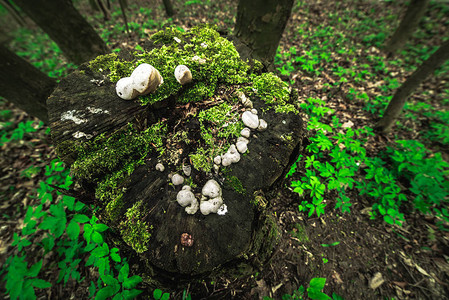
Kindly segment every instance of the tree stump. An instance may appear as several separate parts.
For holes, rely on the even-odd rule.
[[[253,67],[242,61],[232,44],[209,27],[199,27],[185,33],[169,29],[152,37],[156,44],[164,42],[162,46],[137,54],[118,56],[112,55],[100,57],[63,79],[48,100],[49,116],[53,141],[62,160],[69,165],[82,193],[81,200],[99,206],[98,217],[121,237],[121,247],[135,250],[145,266],[174,274],[194,275],[208,272],[243,255],[249,251],[260,228],[255,226],[261,204],[256,196],[258,191],[268,189],[279,179],[297,156],[303,133],[303,123],[291,101],[291,96],[285,84],[274,75],[259,72],[256,61]],[[114,86],[119,77],[128,76],[137,65],[147,61],[159,70],[165,81],[155,93],[129,101],[123,100],[117,96]],[[250,109],[241,102],[246,99],[251,99],[253,106],[268,125],[265,131],[251,130],[247,152],[241,155],[240,161],[229,166],[214,166],[214,156],[224,155],[231,144],[235,143],[244,125],[240,119],[243,112]],[[176,202],[178,192],[188,184],[199,201],[203,185],[211,178],[220,184],[224,205],[221,212],[204,215],[199,211],[192,215]],[[188,65],[194,78],[191,83],[181,86],[172,75],[177,64]],[[170,179],[174,173],[184,176],[184,184],[174,185]],[[183,167],[191,166],[190,176],[183,173]],[[156,170],[157,163],[165,165],[164,171]],[[173,53],[174,58],[166,53]]]

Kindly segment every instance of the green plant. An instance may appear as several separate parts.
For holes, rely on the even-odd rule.
[[[8,122],[1,124],[0,131],[0,146],[1,146],[12,141],[22,140],[28,133],[32,133],[36,131],[43,126],[43,122],[26,121],[26,122],[19,122],[16,128],[12,129],[12,123]],[[9,114],[4,114],[7,115]]]
[[[449,202],[449,163],[443,160],[441,153],[431,153],[422,143],[412,140],[399,140],[395,146],[387,148],[387,153],[393,162],[394,174],[397,177],[405,177],[410,183],[410,192],[414,194],[413,203],[414,208],[425,214],[433,213],[447,223],[449,220],[449,212],[447,206]]]
[[[326,300],[330,299],[337,300],[345,300],[337,294],[332,293],[332,297],[330,297],[321,291],[325,288],[324,287],[326,282],[326,278],[312,278],[309,283],[307,290],[302,285],[290,295],[288,294],[284,294],[281,299],[284,300],[302,300],[307,299],[306,294],[309,299],[318,300]],[[262,300],[272,300],[272,298],[265,296]]]
[[[58,254],[59,260],[55,265],[58,276],[57,282],[67,283],[70,279],[77,281],[82,281],[79,269],[80,265],[95,267],[98,271],[99,277],[96,283],[92,281],[89,290],[92,298],[95,294],[95,299],[105,299],[112,296],[116,299],[132,299],[142,292],[134,288],[143,280],[138,275],[129,276],[129,264],[119,256],[118,248],[111,248],[105,243],[103,234],[109,228],[104,224],[98,223],[98,219],[93,215],[89,217],[86,205],[69,196],[62,194],[59,190],[67,189],[72,185],[72,180],[63,164],[57,160],[53,160],[45,169],[46,180],[41,182],[36,194],[41,203],[28,207],[24,220],[24,226],[20,234],[14,233],[12,246],[17,248],[18,254],[8,258],[1,271],[4,276],[7,292],[12,299],[35,299],[35,288],[41,289],[50,287],[52,285],[38,277],[42,268],[42,259],[28,268],[28,262],[25,255],[26,249],[31,246],[31,242],[39,229],[44,232],[44,236],[39,244],[45,254],[54,251]],[[52,187],[58,186],[58,191]],[[43,208],[49,206],[48,211]]]

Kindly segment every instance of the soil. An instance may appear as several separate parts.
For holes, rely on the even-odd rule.
[[[349,195],[353,204],[350,214],[342,214],[331,208],[336,204],[329,198],[326,213],[319,218],[308,218],[305,214],[298,212],[299,196],[288,189],[289,183],[285,181],[277,184],[266,196],[269,203],[266,213],[273,215],[282,232],[276,249],[268,260],[260,263],[253,259],[247,276],[237,277],[228,274],[211,279],[194,279],[182,289],[171,291],[172,299],[181,299],[184,290],[191,294],[193,299],[255,299],[267,296],[279,299],[285,294],[290,294],[301,286],[307,287],[312,278],[323,277],[327,279],[324,291],[327,295],[337,294],[346,299],[449,299],[449,232],[438,230],[435,219],[412,212],[406,212],[406,227],[391,227],[379,219],[371,220],[366,211],[372,204],[365,196],[356,194]],[[17,249],[11,246],[14,233],[20,233],[27,206],[37,203],[36,190],[44,176],[44,169],[56,156],[44,127],[34,133],[25,135],[23,139],[2,145],[0,160],[0,239],[0,262],[3,266],[7,258],[15,254]],[[361,109],[364,104],[360,101],[350,101],[345,95],[352,83],[344,84],[329,97],[321,92],[320,85],[334,80],[324,72],[320,78],[311,78],[300,73],[293,73],[288,80],[293,78],[301,100],[311,96],[328,98],[327,105],[334,109],[341,122],[352,121],[355,127],[372,126],[376,120],[371,114]],[[333,1],[310,3],[294,11],[281,42],[283,50],[295,46],[300,50],[302,41],[295,39],[295,29],[300,23],[307,22],[312,26],[328,22],[329,13],[348,9],[360,11],[375,19],[377,15],[387,13],[382,9],[385,3],[361,1],[348,2],[338,5]],[[210,4],[174,4],[178,11],[173,23],[185,29],[202,22],[213,22],[224,28],[232,28],[235,18],[236,2],[224,1],[215,7]],[[78,283],[71,281],[65,285],[56,283],[57,275],[49,271],[41,278],[51,282],[53,287],[37,294],[40,299],[87,299],[89,279]],[[389,142],[395,139],[418,139],[428,128],[422,118],[415,123],[405,119],[403,126],[391,134],[372,137],[366,144],[367,151],[374,156]],[[414,100],[421,101],[425,90],[436,91],[447,89],[447,75],[427,79],[415,93]],[[138,44],[143,45],[145,39],[134,34],[124,35],[109,45],[132,49]],[[36,120],[7,103],[1,103],[1,110],[11,109],[14,123]],[[446,19],[433,39],[426,41],[428,46],[437,45],[442,34],[449,31]],[[153,20],[166,20],[161,4],[153,9]],[[442,152],[444,158],[448,161],[449,151],[440,144],[435,142],[428,147]],[[36,246],[28,250],[27,257],[34,258],[42,257],[41,248]],[[399,3],[390,2],[387,7],[400,16],[403,8]],[[33,166],[41,167],[42,171],[24,177],[23,172]],[[93,15],[87,3],[79,3],[81,11],[86,15]],[[137,23],[142,22],[142,15],[128,13],[128,19]],[[398,72],[398,79],[401,83],[409,72],[401,70],[390,70]],[[142,286],[144,299],[152,294],[152,288]],[[95,281],[95,274],[86,269],[81,274]],[[130,253],[131,273],[139,270]],[[440,99],[436,96],[426,100],[438,107]],[[133,5],[148,5],[146,1],[128,1]],[[57,257],[55,253],[50,253],[45,256],[47,261]],[[96,18],[97,26],[101,26],[100,18]],[[381,284],[374,288],[375,281]]]

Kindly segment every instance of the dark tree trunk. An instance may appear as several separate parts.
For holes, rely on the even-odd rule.
[[[140,221],[151,224],[151,236],[145,244],[146,249],[140,252],[135,249],[148,273],[155,272],[159,275],[167,275],[171,278],[191,280],[191,276],[211,272],[223,264],[237,261],[248,264],[244,257],[256,257],[259,263],[264,261],[272,251],[278,237],[278,231],[272,219],[263,213],[264,201],[263,192],[269,190],[278,179],[283,178],[286,170],[297,157],[303,135],[303,124],[300,116],[292,113],[284,114],[265,109],[267,104],[255,96],[251,99],[259,114],[268,124],[267,130],[252,134],[248,145],[249,151],[242,156],[239,162],[226,168],[226,172],[204,172],[193,168],[190,175],[183,174],[178,167],[182,162],[190,164],[189,153],[196,150],[198,145],[191,146],[195,139],[201,139],[199,120],[197,114],[191,115],[188,110],[196,111],[221,103],[207,98],[200,102],[183,105],[177,102],[177,94],[151,105],[143,106],[137,101],[124,101],[116,95],[115,84],[106,80],[97,86],[91,79],[103,78],[83,65],[84,70],[74,72],[62,80],[49,99],[48,103],[53,142],[62,160],[76,170],[76,149],[91,142],[98,145],[95,139],[100,136],[114,136],[119,129],[128,128],[129,122],[141,130],[160,120],[166,120],[167,132],[163,138],[163,148],[168,151],[174,150],[181,155],[178,163],[166,164],[162,172],[156,170],[156,165],[162,158],[156,150],[148,150],[142,164],[135,169],[123,183],[116,183],[124,193],[108,204],[95,197],[95,184],[103,179],[99,176],[80,182],[83,190],[83,199],[95,203],[101,211],[99,217],[106,221],[119,238],[118,242],[126,249],[126,243],[120,230],[129,208],[138,203],[142,203],[138,210],[143,212]],[[223,215],[214,214],[204,215],[199,211],[190,215],[175,201],[183,185],[173,186],[168,176],[177,172],[186,176],[186,182],[194,183],[192,188],[197,198],[206,181],[213,178],[222,187],[222,196],[228,211]],[[121,203],[114,218],[108,217],[107,208],[116,199]],[[237,86],[229,85],[223,93],[223,99],[232,99]],[[186,131],[186,137],[175,144],[170,143],[172,135]],[[193,237],[193,243],[182,243],[185,235]],[[105,149],[101,145],[99,152],[92,152],[103,156]],[[114,153],[122,153],[121,147],[116,147]],[[243,107],[238,106],[241,113]]]
[[[420,21],[426,10],[429,0],[411,0],[406,12],[398,27],[386,45],[385,49],[388,54],[393,54],[400,50],[415,31]]]
[[[167,17],[172,17],[175,13],[175,11],[172,4],[171,0],[163,0],[163,2],[165,9]]]
[[[278,45],[291,13],[294,0],[240,0],[238,5],[236,25],[235,26],[235,35],[253,51],[252,56],[262,62],[267,68],[271,69],[273,65],[274,59]]]
[[[40,27],[56,42],[64,54],[68,59],[76,64],[80,64],[89,60],[97,56],[108,52],[107,46],[91,26],[74,7],[70,0],[14,0],[14,3],[18,6]]]
[[[29,114],[38,118],[44,122],[48,123],[46,100],[53,90],[56,84],[55,80],[47,76],[32,65],[18,56],[3,45],[0,44],[0,80],[1,84],[0,95],[13,103],[19,108],[23,110]]]
[[[447,60],[449,59],[449,39],[441,45],[441,46],[438,50],[419,66],[417,70],[399,87],[389,104],[381,120],[376,125],[377,129],[385,133],[390,131],[395,121],[399,116],[407,99],[412,92],[430,75]]]

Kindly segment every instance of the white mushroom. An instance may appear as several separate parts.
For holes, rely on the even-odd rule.
[[[178,174],[174,174],[171,179],[171,180],[174,185],[178,185],[183,184],[184,180],[184,178],[180,175]]]
[[[242,115],[242,120],[244,124],[248,127],[252,129],[256,129],[259,125],[259,120],[258,116],[254,114],[250,111],[245,111]]]
[[[131,100],[138,96],[140,94],[135,90],[134,89],[133,80],[129,77],[124,77],[119,80],[116,85],[116,92],[119,97],[125,100]]]
[[[236,143],[236,147],[239,152],[243,154],[244,153],[247,151],[248,147],[249,140],[243,137],[239,137]]]
[[[258,113],[257,109],[253,108],[252,110],[251,108],[251,112],[256,115],[258,114]]]
[[[223,204],[222,191],[220,186],[215,180],[211,179],[212,180],[207,181],[202,190],[202,196],[200,204],[200,210],[203,215],[207,215],[211,213],[217,213]]]
[[[214,159],[214,163],[218,165],[221,164],[221,156],[216,156]]]
[[[227,152],[221,157],[223,166],[229,166],[230,164],[239,162],[240,158],[240,155],[235,145],[233,145],[235,144],[231,145]]]
[[[183,186],[182,190],[178,192],[177,197],[177,202],[183,207],[185,207],[185,211],[189,214],[195,214],[198,210],[199,206],[198,202],[193,193],[191,190],[190,186],[185,185],[187,186]]]
[[[202,195],[206,197],[215,198],[221,196],[222,194],[221,188],[217,181],[216,181],[212,179],[210,180],[208,180],[202,189]]]
[[[187,66],[183,65],[179,65],[175,68],[174,75],[175,77],[178,82],[182,85],[186,84],[192,81],[192,76],[191,72]]]
[[[158,165],[157,163],[155,167],[156,169],[157,170],[161,172],[163,172],[165,169],[164,165],[162,163],[158,163]]]
[[[119,97],[126,100],[130,100],[140,95],[145,95],[155,91],[163,82],[163,79],[158,70],[149,64],[143,63],[138,66],[132,73],[130,77],[125,77],[119,80],[116,85],[116,92]]]
[[[267,122],[265,120],[261,119],[259,119],[259,127],[258,125],[257,130],[262,131],[266,130],[267,128]]]
[[[239,133],[244,137],[247,138],[251,137],[250,136],[250,129],[246,127]]]
[[[201,201],[200,206],[200,210],[203,215],[207,215],[211,213],[217,213],[222,205],[223,205],[223,200],[221,197],[217,197],[206,201]]]

